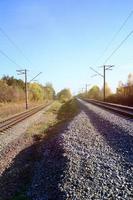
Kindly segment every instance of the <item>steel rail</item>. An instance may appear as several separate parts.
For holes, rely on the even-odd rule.
[[[90,99],[84,99],[86,98],[82,99],[89,103],[91,103],[97,106],[104,108],[108,110],[110,110],[117,113],[121,114],[121,115],[129,117],[133,119],[133,107],[126,106],[118,104],[104,102],[96,100]]]
[[[37,106],[27,111],[25,111],[20,113],[7,118],[1,121],[0,122],[0,132],[2,132],[8,129],[22,121],[27,118],[35,114],[49,105],[51,104],[46,104],[48,105],[43,105]]]

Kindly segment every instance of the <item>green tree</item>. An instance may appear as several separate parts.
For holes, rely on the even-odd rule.
[[[13,76],[3,76],[1,80],[0,78],[0,102],[12,102],[23,101],[25,97],[25,93],[24,95],[25,89],[25,84],[22,80],[14,78]],[[54,99],[55,97],[55,91],[51,83],[46,83],[46,85],[44,86],[40,84],[36,83],[30,83],[32,84],[28,84],[29,98],[29,100],[34,101],[41,101],[45,99],[50,100]]]
[[[95,85],[89,90],[88,95],[88,97],[91,99],[100,99],[101,97],[101,93],[100,88],[96,85]]]
[[[44,98],[44,93],[43,88],[40,84],[36,83],[33,83],[29,85],[29,94],[30,100],[37,101],[42,101]]]
[[[72,95],[70,89],[64,89],[60,91],[57,95],[57,99],[59,99],[59,101],[64,102],[62,103],[66,102],[72,98]]]
[[[2,78],[2,80],[6,82],[8,86],[16,86],[24,90],[25,86],[24,82],[22,81],[24,80],[14,78],[13,76],[9,77],[11,76],[5,76],[5,74]]]
[[[46,85],[47,86],[43,87],[44,93],[44,99],[53,100],[55,97],[55,91],[51,83],[46,83]]]
[[[20,101],[24,99],[24,93],[23,89],[20,88],[14,85],[8,85],[5,80],[0,80],[0,102],[15,102]]]

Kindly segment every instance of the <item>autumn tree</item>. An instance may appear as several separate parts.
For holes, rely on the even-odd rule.
[[[36,83],[31,83],[29,86],[29,96],[30,100],[35,101],[42,101],[44,98],[44,93],[43,88],[40,84]]]
[[[10,86],[15,86],[20,88],[24,90],[25,86],[25,84],[23,80],[14,78],[13,76],[9,77],[11,76],[5,76],[5,74],[2,78],[3,81],[6,82],[7,85]]]
[[[133,86],[133,73],[130,73],[128,76],[127,85],[129,86]]]
[[[65,102],[71,99],[72,97],[72,95],[70,89],[64,89],[60,91],[57,95],[57,99],[62,102],[64,103]]]
[[[22,101],[24,98],[24,92],[22,88],[18,88],[17,86],[13,85],[8,85],[6,81],[4,80],[0,80],[0,102],[11,102]]]
[[[106,98],[112,94],[112,92],[108,84],[106,82],[105,85],[105,96]],[[102,92],[103,94],[103,90],[102,88]]]
[[[101,93],[100,88],[96,85],[95,85],[89,90],[88,95],[88,97],[91,99],[100,99],[101,95]]]
[[[44,92],[43,90],[44,94],[44,99],[53,100],[55,97],[55,91],[51,83],[46,83],[46,86],[43,87]]]

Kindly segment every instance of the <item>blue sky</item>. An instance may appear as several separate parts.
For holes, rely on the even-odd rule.
[[[38,81],[43,84],[47,82],[52,82],[56,90],[57,91],[63,88],[71,88],[73,92],[77,92],[84,87],[86,83],[93,85],[96,84],[102,87],[102,79],[98,77],[93,78],[89,77],[94,74],[89,68],[90,66],[102,72],[98,66],[102,65],[104,61],[133,28],[133,16],[129,19],[127,23],[104,55],[102,53],[110,40],[126,18],[133,9],[133,0],[127,0],[68,0],[25,0],[21,1],[15,0],[0,0],[0,26],[24,52],[26,56],[30,59],[31,63],[28,62],[7,39],[0,31],[0,50],[3,51],[18,63],[21,67],[15,65],[0,54],[0,77],[4,74],[13,75],[17,78],[16,69],[25,68],[29,69],[29,79],[41,71],[43,73],[38,77]],[[133,72],[133,34],[130,37],[108,62],[107,64],[111,64],[115,65],[113,71],[107,72],[107,81],[114,92],[120,80],[126,82],[129,72]],[[102,57],[98,59],[100,55]]]

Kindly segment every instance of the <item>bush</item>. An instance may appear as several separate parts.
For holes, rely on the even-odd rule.
[[[79,111],[77,101],[76,99],[72,99],[63,104],[59,110],[58,115],[58,119],[61,120],[68,120],[73,118],[78,112]]]
[[[129,106],[133,106],[133,95],[127,96],[120,95],[114,94],[106,98],[106,100],[107,102],[120,104]]]
[[[72,97],[71,91],[68,89],[64,89],[62,90],[57,94],[57,98],[60,102],[64,103],[70,100]]]
[[[42,101],[44,98],[44,94],[43,89],[40,85],[36,83],[33,83],[29,85],[29,94],[30,100],[35,101]]]

